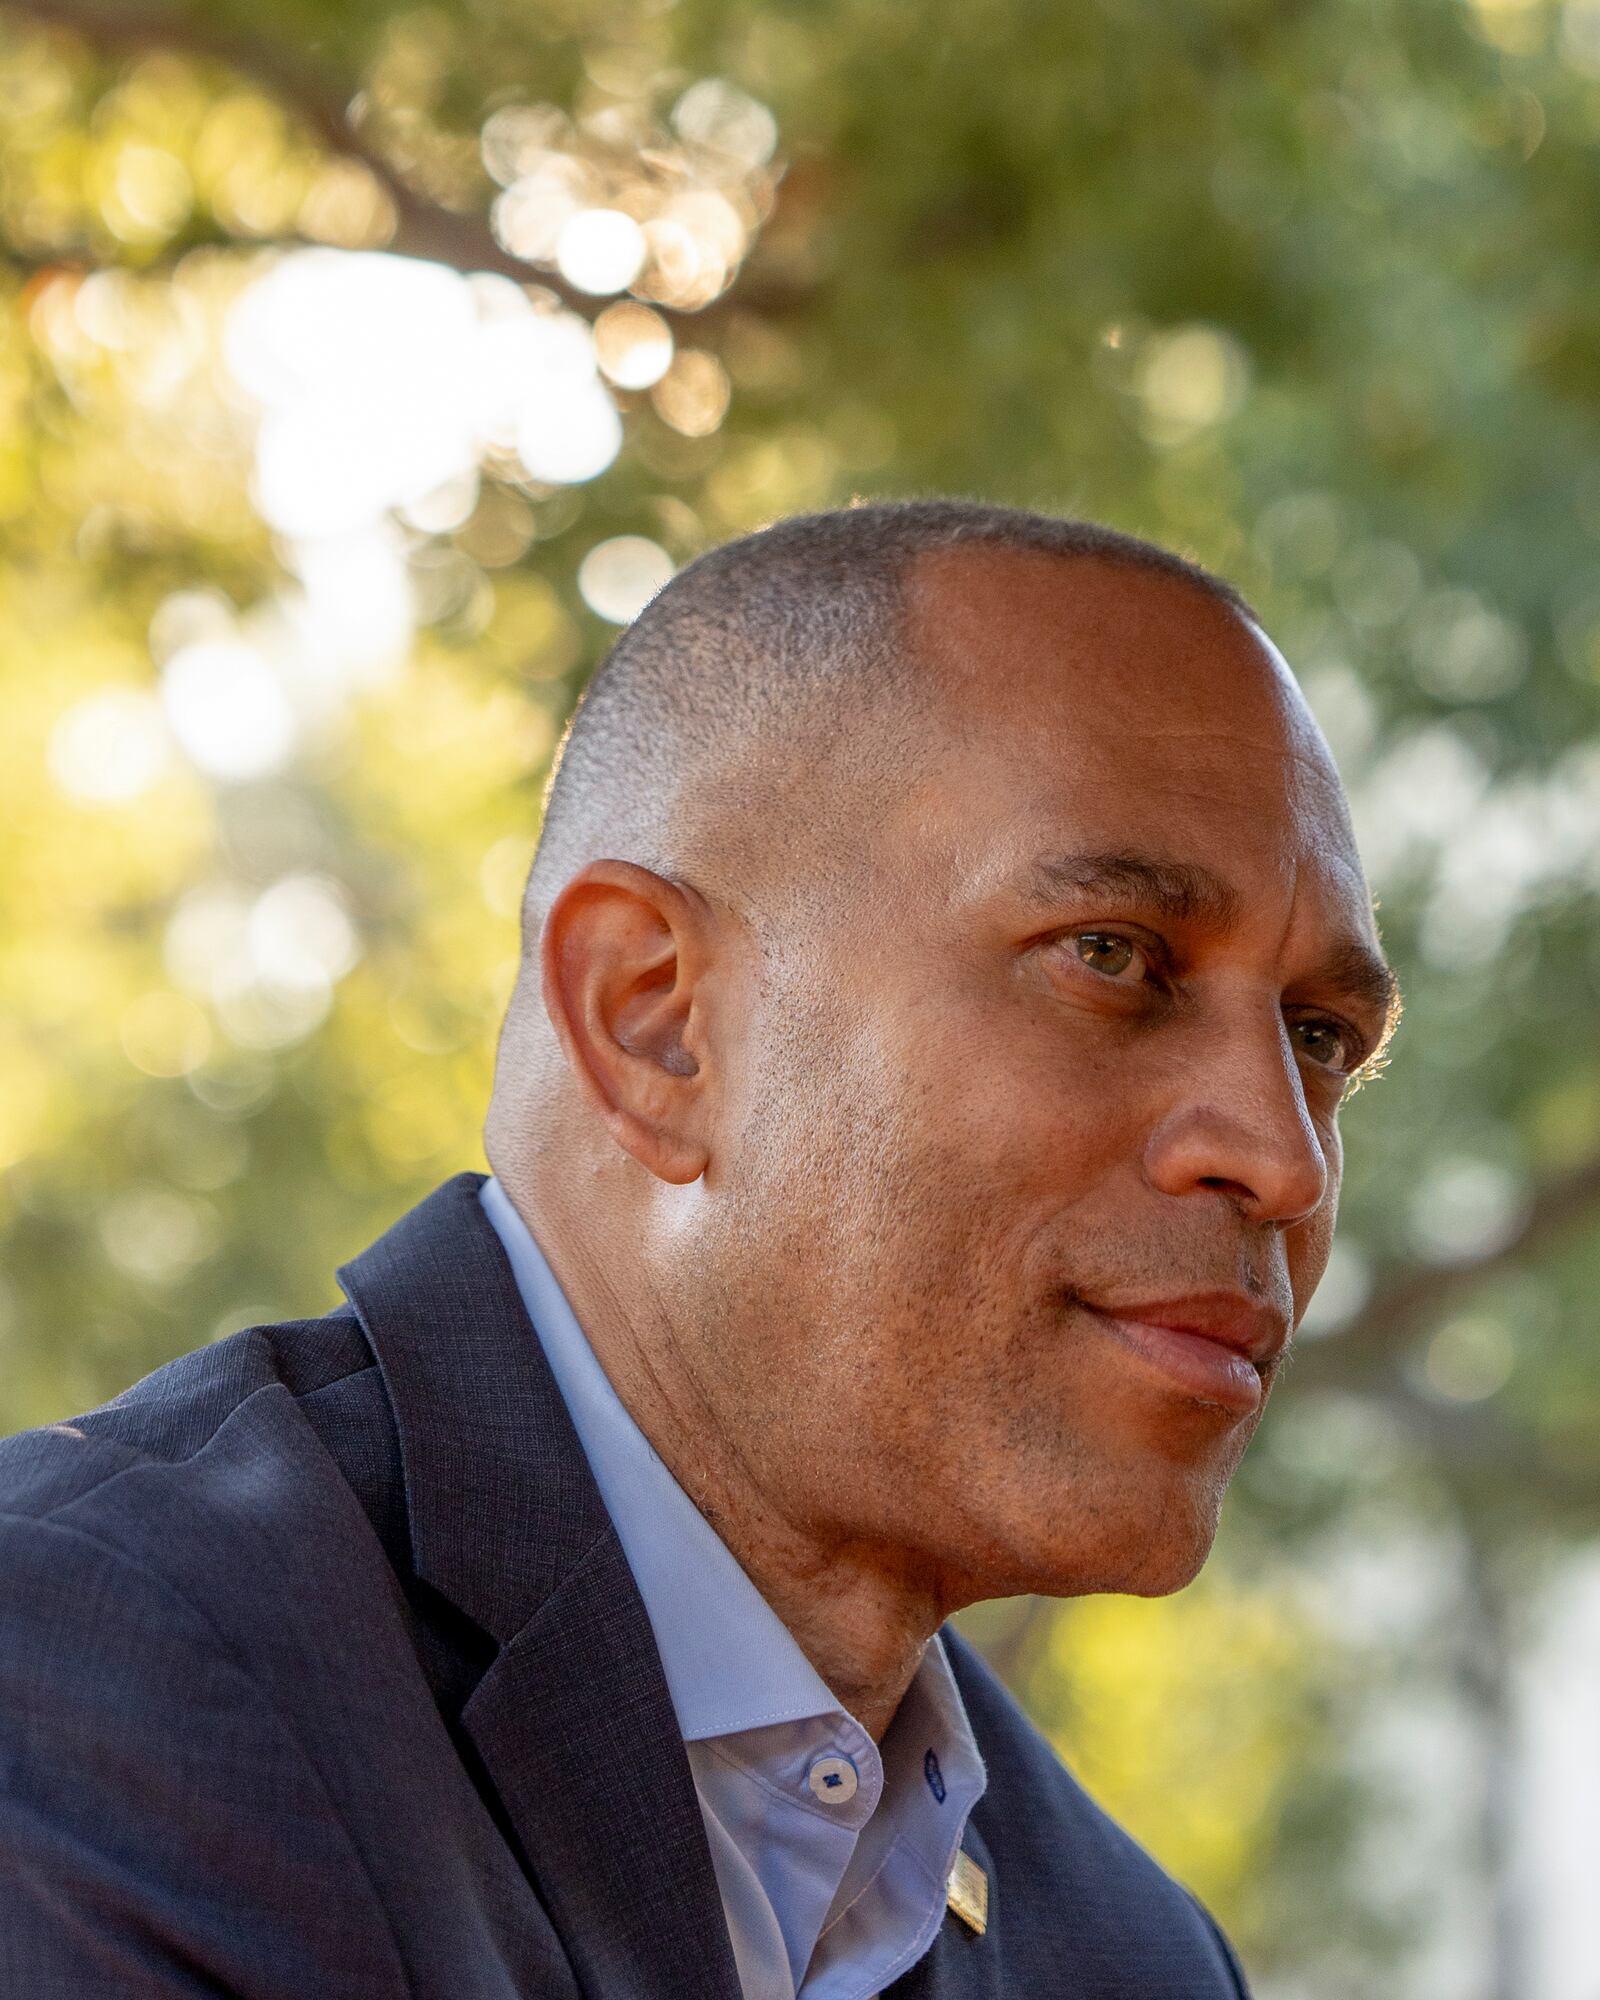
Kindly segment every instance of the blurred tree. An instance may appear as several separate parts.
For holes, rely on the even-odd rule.
[[[1179,1600],[976,1614],[1046,1722],[1116,1810],[1235,1922],[1253,1964],[1321,1996],[1369,1993],[1415,1912],[1367,1894],[1351,1738],[1378,1682],[1433,1671],[1482,1712],[1505,1682],[1453,1630],[1493,1631],[1554,1550],[1593,1533],[1600,1492],[1600,945],[1600,278],[1600,9],[1593,0],[1342,0],[1329,4],[826,0],[750,9],[719,0],[459,1],[410,10],[372,0],[112,6],[101,0],[0,0],[0,782],[12,807],[0,832],[0,1424],[55,1419],[215,1331],[331,1303],[331,1267],[446,1173],[472,1163],[548,753],[605,640],[676,561],[775,514],[864,494],[957,490],[1090,514],[1186,549],[1242,583],[1301,675],[1344,766],[1409,1010],[1392,1074],[1353,1103],[1344,1235],[1204,1580]],[[1331,1587],[1352,1545],[1405,1547],[1420,1533],[1465,1580],[1397,1650]],[[1485,1959],[1503,1997],[1519,1990],[1510,1911]],[[1208,1686],[1248,1688],[1222,1719]]]

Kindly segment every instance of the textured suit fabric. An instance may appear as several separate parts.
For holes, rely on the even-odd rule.
[[[691,1776],[644,1609],[478,1193],[483,1176],[466,1173],[444,1184],[339,1273],[348,1302],[322,1319],[249,1329],[174,1362],[97,1412],[0,1443],[0,1997],[21,2000],[738,2000],[737,1983]],[[991,1878],[991,1926],[978,1938],[949,1916],[927,1956],[889,1990],[896,2000],[1213,2000],[1246,1993],[1236,1962],[1207,1913],[1089,1800],[969,1647],[947,1632],[949,1654],[991,1777],[965,1843]]]

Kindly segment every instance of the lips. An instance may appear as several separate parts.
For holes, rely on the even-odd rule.
[[[1213,1342],[1248,1358],[1261,1370],[1277,1359],[1287,1342],[1289,1330],[1284,1315],[1236,1293],[1213,1291],[1155,1300],[1132,1301],[1100,1300],[1090,1302],[1095,1310],[1112,1317],[1190,1335]]]
[[[1289,1334],[1285,1317],[1234,1293],[1210,1292],[1154,1301],[1080,1302],[1107,1331],[1163,1378],[1168,1388],[1182,1392],[1187,1398],[1244,1414],[1258,1410],[1266,1392],[1261,1372],[1282,1352]]]

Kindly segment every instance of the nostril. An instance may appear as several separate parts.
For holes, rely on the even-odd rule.
[[[1253,1190],[1241,1182],[1223,1177],[1203,1176],[1198,1181],[1199,1186],[1216,1191],[1234,1199],[1242,1199],[1253,1202],[1256,1198]]]

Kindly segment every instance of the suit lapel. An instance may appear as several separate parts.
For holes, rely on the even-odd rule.
[[[983,1870],[988,1882],[987,1930],[978,1936],[948,1908],[930,1950],[885,1992],[884,2000],[1004,2000],[997,1927],[1002,1920],[1001,1891],[990,1851],[970,1818],[962,1839],[962,1850]]]
[[[465,1173],[444,1184],[337,1274],[377,1356],[398,1429],[415,1570],[498,1642],[499,1650],[461,1717],[585,1993],[604,2000],[738,2000],[738,1982],[693,1781],[647,1615],[497,1236],[477,1197],[485,1176]]]
[[[606,2000],[671,1994],[708,2000],[738,2000],[739,1988],[695,1789],[655,1647],[619,1541],[609,1532],[501,1654],[466,1706],[462,1718],[523,1841],[529,1866],[585,1993]]]

